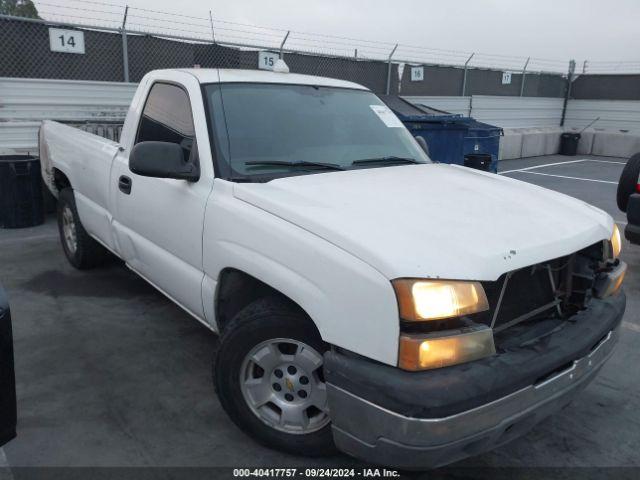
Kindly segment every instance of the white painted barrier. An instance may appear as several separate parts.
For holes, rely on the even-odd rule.
[[[471,116],[480,121],[505,128],[558,127],[560,123],[562,114],[563,99],[557,98],[527,97],[485,96],[472,96]]]
[[[465,116],[469,116],[471,108],[471,97],[451,96],[402,96],[400,97],[416,105],[423,105],[447,112]]]
[[[123,123],[137,85],[133,83],[87,81],[44,79],[0,78],[0,153],[11,151],[37,153],[37,134],[41,120],[48,119],[73,123],[91,131],[101,127],[106,134],[117,135],[117,127],[110,125],[98,127],[94,124]]]
[[[42,120],[51,119],[77,124],[83,128],[115,138],[119,135],[117,126],[106,124],[123,122],[137,85],[131,83],[37,79],[0,78],[0,151],[13,150],[34,152],[37,147],[37,131]],[[559,125],[562,113],[563,100],[556,98],[481,96],[464,97],[406,96],[409,101],[464,116],[472,116],[478,120],[505,128],[500,144],[500,159],[506,159],[553,154],[559,151],[561,129]],[[569,100],[566,121],[567,130],[582,128],[597,116],[601,117],[594,127],[583,132],[578,147],[578,154],[627,157],[640,150],[640,101]],[[630,130],[625,133],[611,130]]]
[[[597,118],[600,119],[592,125],[597,130],[615,131],[624,130],[640,134],[640,101],[610,100],[571,100],[568,102],[565,122],[565,127],[580,129],[584,128]]]

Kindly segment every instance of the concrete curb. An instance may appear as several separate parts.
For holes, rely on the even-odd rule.
[[[560,149],[560,135],[564,132],[578,132],[574,129],[564,129],[560,127],[542,127],[538,128],[518,128],[504,129],[504,135],[500,140],[500,147],[499,160],[503,160],[557,154]],[[628,158],[640,151],[640,132],[609,131],[593,129],[588,129],[581,133],[577,154],[584,155],[594,155],[610,157]]]

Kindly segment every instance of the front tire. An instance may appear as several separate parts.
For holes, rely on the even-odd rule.
[[[335,453],[326,398],[326,388],[322,369],[325,346],[310,319],[286,300],[274,297],[268,297],[253,302],[234,317],[225,328],[215,360],[213,371],[215,388],[222,406],[237,426],[264,445],[298,455],[319,456]]]
[[[65,188],[59,192],[57,207],[57,218],[60,237],[64,252],[68,260],[75,268],[83,270],[92,268],[103,263],[107,257],[108,253],[105,248],[89,235],[83,227],[77,212],[73,190],[70,188]]]

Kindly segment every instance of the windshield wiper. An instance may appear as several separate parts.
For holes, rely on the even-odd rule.
[[[401,163],[420,164],[424,163],[408,157],[389,156],[384,157],[370,158],[357,160],[353,161],[351,165],[359,165],[373,163]]]
[[[340,165],[332,163],[317,162],[307,161],[270,161],[264,160],[266,161],[251,161],[245,162],[245,165],[268,166],[277,166],[300,167],[321,167],[326,169],[339,170],[345,170],[345,168]]]

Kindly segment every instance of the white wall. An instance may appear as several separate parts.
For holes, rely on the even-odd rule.
[[[123,122],[137,85],[132,83],[37,79],[9,78],[0,78],[0,150],[34,151],[37,147],[37,132],[41,120],[48,119],[80,123],[85,122],[97,123],[102,122]]]
[[[412,103],[419,105],[423,105],[446,111],[446,112],[468,116],[471,106],[471,97],[449,96],[401,96],[405,99]]]
[[[565,126],[569,128],[575,128],[582,129],[599,116],[601,118],[592,126],[597,130],[601,129],[610,130],[627,130],[640,133],[640,101],[610,100],[569,100],[567,108]]]
[[[132,83],[56,80],[9,78],[0,78],[0,97],[2,101],[0,109],[0,120],[36,120],[49,119],[83,121],[119,121],[123,120],[138,84]]]
[[[34,152],[37,147],[37,132],[41,119],[60,120],[80,124],[87,122],[92,124],[123,121],[137,85],[130,83],[34,79],[0,78],[0,151],[10,149]],[[538,151],[548,153],[551,148],[549,141],[541,142],[542,134],[553,136],[555,142],[562,112],[563,99],[553,98],[491,96],[453,97],[431,96],[405,96],[409,101],[466,116],[470,114],[477,119],[506,129],[501,148],[506,157]],[[596,117],[602,117],[594,126],[596,130],[593,134],[586,132],[582,153],[619,155],[637,148],[635,136],[640,134],[640,101],[569,100],[565,125],[567,129],[583,127]],[[619,139],[619,129],[626,129],[632,131]],[[613,151],[608,145],[628,145]],[[605,135],[617,134],[609,140]],[[532,148],[539,143],[546,147]]]
[[[563,103],[563,99],[557,98],[527,97],[485,96],[472,96],[471,116],[480,121],[506,128],[551,127],[559,127],[561,119]]]
[[[429,106],[454,113],[471,116],[481,121],[507,128],[559,127],[562,115],[563,99],[555,98],[492,96],[453,97],[423,96],[404,96],[408,101]],[[610,131],[627,130],[640,133],[640,101],[608,100],[573,100],[568,101],[565,123],[566,129],[581,129],[598,117],[601,118],[592,126],[597,130],[606,130]]]
[[[405,96],[404,98],[413,103],[422,104],[453,113],[461,114],[465,116],[470,115],[478,120],[505,128],[528,127],[559,127],[562,113],[563,99],[552,98],[492,96],[450,97],[426,96]]]

